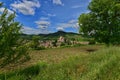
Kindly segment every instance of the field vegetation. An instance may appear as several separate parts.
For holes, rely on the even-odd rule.
[[[32,60],[23,65],[25,65],[26,66],[21,66],[21,68],[16,70],[12,69],[13,71],[5,72],[1,73],[0,78],[3,80],[16,80],[14,79],[21,80],[119,80],[120,78],[120,61],[119,63],[120,57],[120,48],[118,47],[110,47],[108,48],[104,46],[83,46],[82,47],[70,48],[62,48],[50,50],[44,50],[38,53],[38,51],[34,51],[31,53],[31,54],[33,57]],[[97,49],[97,51],[93,52],[88,52],[88,49]],[[35,56],[32,55],[33,53],[37,55],[33,55]],[[71,49],[71,51],[68,50]],[[52,51],[54,50],[55,52]],[[40,58],[38,58],[39,56]],[[67,53],[64,53],[65,52]],[[7,68],[6,69],[7,71]]]

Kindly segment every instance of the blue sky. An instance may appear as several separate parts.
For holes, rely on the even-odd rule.
[[[79,27],[77,21],[80,14],[89,12],[87,8],[88,4],[89,4],[90,0],[0,0],[0,2],[4,2],[4,6],[6,6],[8,8],[9,12],[9,14],[13,13],[14,10],[16,13],[16,18],[15,20],[20,22],[23,26],[22,31],[27,34],[37,34],[41,33],[45,34],[55,32],[59,30],[62,30],[68,32],[73,32],[78,33],[79,29],[78,31]],[[0,12],[2,12],[4,9],[5,8],[0,8]]]

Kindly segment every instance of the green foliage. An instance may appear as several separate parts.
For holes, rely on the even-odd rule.
[[[34,49],[38,49],[39,47],[39,36],[33,36],[32,39],[31,47]]]
[[[43,50],[47,49],[43,46],[40,46],[35,49],[37,50]]]
[[[63,41],[60,45],[61,46],[65,46],[66,45]]]
[[[4,4],[0,2],[0,7]]]
[[[57,47],[57,39],[52,42],[52,43],[54,47]]]
[[[120,1],[118,0],[92,0],[88,7],[90,11],[89,13],[84,14],[80,15],[79,20],[80,32],[84,33],[85,36],[91,37],[95,39],[95,41],[102,42],[108,44],[120,44],[120,3],[119,3]]]
[[[6,8],[1,15],[0,13],[0,65],[3,66],[4,66],[10,63],[15,62],[19,60],[24,57],[27,58],[28,58],[27,46],[22,44],[22,42],[20,38],[21,31],[20,33],[21,26],[19,22],[15,22],[14,20],[15,16],[15,13],[13,14],[8,15],[8,11]]]
[[[83,44],[75,44],[72,46],[77,47],[78,47],[82,45]]]
[[[95,45],[97,43],[93,40],[89,40],[89,44],[91,45]]]

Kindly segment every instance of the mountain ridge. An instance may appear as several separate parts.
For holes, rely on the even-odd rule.
[[[30,35],[26,34],[22,34],[22,37],[28,39],[32,39],[33,36],[38,36],[44,40],[56,39],[60,37],[61,36],[66,37],[70,36],[68,37],[79,36],[81,34],[71,32],[57,31],[57,32],[46,34],[36,34],[38,35],[32,34]]]

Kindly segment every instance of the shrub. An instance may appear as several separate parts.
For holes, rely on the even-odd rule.
[[[66,45],[63,41],[60,45],[61,46],[65,46]]]
[[[93,40],[90,40],[89,43],[91,45],[93,45],[97,43]]]
[[[41,47],[38,47],[34,50],[43,50],[47,49],[43,46],[39,46]]]

